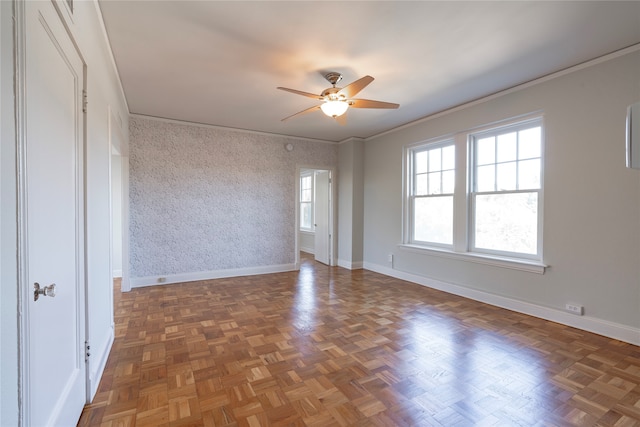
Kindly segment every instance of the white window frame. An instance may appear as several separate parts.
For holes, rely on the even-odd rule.
[[[299,187],[300,189],[299,200],[300,206],[299,210],[300,216],[303,210],[302,208],[303,204],[309,203],[311,216],[310,223],[310,227],[304,227],[302,223],[302,217],[299,218],[300,224],[299,230],[302,231],[311,233],[315,232],[314,224],[315,220],[314,218],[315,212],[315,171],[311,170],[301,172],[299,177],[300,183]],[[302,184],[302,179],[310,176],[311,180],[311,202],[306,202],[302,200],[302,193],[303,189]]]
[[[545,130],[542,113],[537,113],[507,120],[405,146],[403,158],[404,177],[403,182],[403,234],[400,249],[408,251],[448,258],[541,274],[543,275],[547,266],[543,261],[543,241],[544,163]],[[473,137],[488,134],[493,131],[501,133],[503,129],[520,129],[537,125],[541,125],[541,168],[540,177],[541,183],[538,195],[538,234],[537,239],[538,253],[533,255],[474,249],[473,209],[472,191],[474,163],[473,158]],[[435,148],[439,145],[445,145],[450,140],[454,140],[456,161],[454,203],[453,214],[454,218],[453,245],[449,247],[413,241],[412,218],[412,202],[413,168],[412,159],[413,153],[422,149]]]
[[[451,195],[455,201],[455,193],[416,195],[416,189],[417,185],[416,178],[417,173],[415,170],[415,157],[418,153],[437,149],[452,146],[456,149],[455,142],[452,138],[434,141],[427,144],[420,144],[407,149],[409,173],[408,180],[408,196],[409,215],[407,219],[409,234],[406,240],[412,244],[453,249],[453,239],[451,244],[439,242],[423,241],[415,239],[415,229],[414,212],[416,199],[447,196]]]
[[[473,133],[469,135],[469,150],[471,154],[469,166],[470,176],[471,180],[470,185],[470,207],[469,214],[470,218],[469,239],[470,252],[484,253],[507,257],[529,259],[537,261],[542,261],[542,228],[543,176],[542,169],[544,161],[543,153],[544,139],[544,131],[542,117],[532,119],[508,125],[504,125]],[[478,191],[476,187],[476,179],[475,174],[477,170],[476,150],[476,141],[480,139],[492,136],[496,137],[503,134],[524,130],[538,126],[541,128],[541,147],[540,160],[541,164],[540,183],[540,188],[536,189],[524,189],[502,190],[496,189],[493,191]],[[538,202],[537,231],[536,242],[537,246],[535,254],[518,253],[477,247],[475,242],[476,212],[476,199],[478,195],[495,194],[521,194],[524,193],[537,193]],[[520,160],[515,160],[516,166],[518,168]],[[500,164],[496,161],[496,165]]]

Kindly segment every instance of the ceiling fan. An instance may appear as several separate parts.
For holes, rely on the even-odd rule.
[[[321,104],[309,108],[282,119],[284,121],[298,115],[304,114],[316,110],[321,110],[326,115],[335,119],[341,124],[346,124],[346,118],[345,114],[348,108],[363,108],[394,109],[398,108],[400,104],[370,100],[352,98],[373,81],[373,77],[367,75],[342,88],[335,86],[342,78],[342,74],[335,72],[329,72],[323,77],[332,84],[332,87],[326,89],[319,95],[283,87],[277,87],[277,89],[319,100],[324,102]]]

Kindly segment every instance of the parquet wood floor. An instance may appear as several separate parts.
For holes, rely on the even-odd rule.
[[[122,294],[116,289],[115,309],[116,337],[97,395],[84,410],[78,426],[500,426],[640,426],[640,348],[544,320],[504,310],[367,271],[327,267],[305,257],[301,271],[144,288]]]

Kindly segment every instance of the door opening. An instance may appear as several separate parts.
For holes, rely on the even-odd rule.
[[[296,260],[299,265],[299,250],[312,254],[316,261],[329,265],[335,265],[334,258],[334,212],[333,208],[334,192],[332,181],[333,170],[308,167],[299,169],[298,191],[296,200],[297,206],[296,235]]]
[[[112,278],[121,278],[121,291],[130,291],[129,274],[129,241],[128,226],[129,222],[128,201],[129,176],[128,174],[129,162],[127,141],[123,134],[122,121],[110,110],[109,121],[109,133],[111,152],[111,173],[110,177],[111,199],[111,262]]]

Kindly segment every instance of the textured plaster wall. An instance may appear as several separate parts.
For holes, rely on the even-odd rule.
[[[311,165],[330,168],[337,165],[337,145],[217,128],[163,121],[135,116],[130,119],[130,248],[131,278],[289,264],[295,263],[295,196],[298,166]],[[289,153],[284,147],[289,142],[295,146]]]

